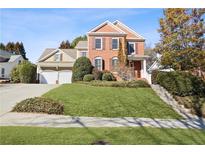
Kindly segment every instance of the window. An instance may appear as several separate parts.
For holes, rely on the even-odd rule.
[[[98,50],[102,50],[102,38],[95,38],[95,48]]]
[[[81,52],[81,57],[86,57],[87,56],[87,52],[83,52],[85,51]]]
[[[54,61],[60,62],[61,60],[61,53],[56,53],[54,59]]]
[[[135,43],[133,42],[129,42],[128,45],[128,54],[133,54],[135,51]]]
[[[119,47],[119,39],[117,38],[112,38],[112,48],[113,50],[117,50]]]
[[[112,60],[112,68],[115,69],[117,68],[118,64],[118,58],[117,57],[113,57]]]
[[[101,57],[97,57],[96,59],[95,57],[95,66],[98,70],[102,71],[102,58]]]
[[[2,68],[1,71],[1,77],[4,77],[5,75],[5,68]]]

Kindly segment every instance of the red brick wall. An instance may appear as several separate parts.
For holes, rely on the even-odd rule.
[[[102,57],[103,61],[104,59],[104,64],[105,70],[110,70],[111,68],[111,60],[113,57],[117,57],[118,55],[118,50],[112,50],[112,44],[111,42],[113,37],[109,36],[105,36],[101,38],[103,38],[103,49],[101,50],[97,50],[93,47],[94,43],[94,41],[95,37],[93,36],[89,36],[88,38],[89,44],[88,48],[89,54],[89,58],[94,65],[94,61],[95,57]],[[125,40],[124,39],[123,37],[118,37],[122,40]],[[123,42],[125,41],[121,41]]]

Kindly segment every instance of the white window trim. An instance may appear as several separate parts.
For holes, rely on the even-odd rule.
[[[101,60],[101,66],[100,71],[102,71],[103,63],[102,59],[103,61],[102,57],[95,57],[94,60],[94,65],[96,68],[95,64],[95,60]]]
[[[88,55],[88,51],[80,51],[80,55],[82,58],[82,53],[86,53],[86,58]]]
[[[135,42],[128,42],[128,44],[133,44],[134,46],[134,52],[130,54],[135,54],[136,50],[135,52],[136,47],[135,46]],[[129,52],[130,50],[130,45],[129,47]]]
[[[98,50],[102,50],[103,48],[103,41],[102,37],[95,37],[95,49]],[[96,48],[96,39],[101,39],[101,48]]]
[[[113,49],[111,50],[119,50],[119,42],[119,38],[111,38],[113,39],[111,40],[116,39],[118,40],[118,48],[116,49],[111,48]]]
[[[54,54],[56,55],[54,56],[59,55],[60,56],[59,59],[60,57],[59,61],[55,59],[55,62],[61,62],[61,57],[62,53],[58,52]],[[55,58],[56,58],[56,57],[55,56]]]

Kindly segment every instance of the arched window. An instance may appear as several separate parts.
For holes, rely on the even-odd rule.
[[[102,57],[96,57],[94,60],[94,64],[97,69],[101,71],[103,70],[103,62]]]
[[[118,67],[118,57],[113,57],[112,60],[112,68],[115,69]]]

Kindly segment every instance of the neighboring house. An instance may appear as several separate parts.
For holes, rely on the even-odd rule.
[[[164,67],[160,64],[161,62],[161,57],[162,55],[158,53],[157,53],[156,57],[156,61],[154,61],[154,62],[150,67],[149,69],[148,67],[148,72],[150,73],[154,70],[158,70],[166,72],[174,71],[174,69],[170,68],[166,68],[168,69],[162,68]]]
[[[112,23],[109,21],[105,21],[105,22],[99,25],[88,32],[88,50],[89,58],[95,67],[96,67],[100,70],[107,70],[112,71],[114,67],[115,68],[118,63],[118,52],[120,48],[120,41],[121,43],[121,47],[125,50],[127,50],[128,56],[129,66],[133,68],[134,68],[134,75],[136,79],[141,78],[146,78],[146,58],[148,58],[148,56],[144,55],[144,45],[145,39],[133,30],[121,22],[120,21],[116,21]]]
[[[88,46],[87,41],[79,41],[75,48],[77,49],[77,58],[84,56],[86,57],[90,56],[88,54]]]
[[[42,54],[38,60],[37,65],[37,69],[38,79],[40,83],[49,84],[56,84],[71,83],[72,72],[72,68],[75,61],[77,57],[77,49],[61,49],[47,48]]]
[[[147,80],[146,60],[149,56],[144,55],[144,45],[145,39],[133,30],[119,21],[116,21],[112,23],[109,21],[105,21],[105,22],[90,30],[87,34],[88,41],[79,41],[75,48],[76,49],[46,49],[43,53],[39,59],[37,63],[37,68],[38,78],[41,83],[70,83],[72,74],[72,67],[76,59],[80,57],[85,56],[89,58],[93,65],[100,70],[105,70],[112,71],[118,64],[118,53],[121,43],[121,48],[126,51],[128,55],[129,67],[133,68],[134,74],[135,79],[146,78]]]
[[[20,62],[24,60],[22,56],[20,55],[16,55],[10,52],[6,51],[0,50],[0,79],[10,79],[10,75],[13,68],[17,66]]]

